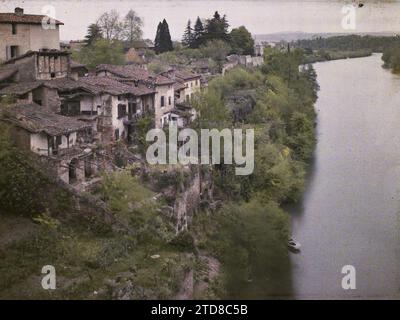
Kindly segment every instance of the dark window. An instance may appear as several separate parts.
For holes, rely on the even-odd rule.
[[[75,116],[80,115],[80,102],[78,101],[68,101],[70,102],[65,102],[65,103],[61,105],[61,113],[62,115],[71,116]]]
[[[62,136],[56,136],[56,146],[58,146],[62,144]]]
[[[17,34],[17,25],[18,24],[14,23],[12,25],[12,34],[15,35]]]
[[[128,105],[129,109],[129,114],[132,115],[137,113],[137,103],[130,102]]]
[[[118,107],[118,118],[120,118],[125,117],[127,113],[126,106],[127,105],[119,104]]]
[[[172,101],[171,97],[170,96],[168,101],[169,105],[171,105]]]
[[[11,58],[15,58],[18,57],[19,53],[19,47],[17,46],[11,46],[10,48]]]
[[[164,107],[165,105],[165,97],[163,96],[161,96],[161,107]]]
[[[56,76],[56,75],[53,71],[51,74],[51,78],[55,78]]]
[[[115,140],[119,140],[120,136],[119,133],[119,129],[116,129],[115,132]]]

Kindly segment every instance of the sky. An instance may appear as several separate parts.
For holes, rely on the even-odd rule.
[[[50,1],[34,0],[0,0],[0,12],[13,12],[14,8],[18,6],[25,8],[25,13],[42,14],[42,10],[50,5],[54,7],[55,13],[50,15],[65,23],[61,28],[61,40],[74,40],[81,39],[85,36],[88,25],[96,21],[103,12],[115,9],[123,16],[130,9],[134,10],[144,19],[144,38],[154,39],[157,26],[160,21],[165,18],[169,24],[171,35],[174,40],[180,40],[188,20],[196,21],[197,16],[209,19],[217,9],[221,14],[226,14],[231,27],[246,26],[252,34],[263,34],[279,32],[298,31],[315,33],[334,32],[400,32],[400,1],[381,1],[363,0],[364,5],[361,9],[356,5],[356,30],[343,30],[342,25],[342,20],[345,15],[341,10],[346,3],[358,4],[360,0],[337,1],[309,0],[302,1],[286,0],[143,0],[57,0]]]

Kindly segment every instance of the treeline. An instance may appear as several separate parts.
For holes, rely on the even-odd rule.
[[[182,43],[185,47],[192,48],[198,48],[210,41],[217,40],[223,41],[230,45],[232,53],[250,55],[254,55],[254,40],[250,32],[243,26],[232,29],[229,33],[229,23],[226,16],[227,15],[221,16],[217,10],[213,17],[205,20],[204,24],[198,16],[193,28],[190,19],[188,22],[182,39]]]
[[[400,73],[400,43],[396,42],[398,43],[386,48],[383,52],[382,59],[384,63],[383,67],[387,68],[391,68],[394,73]]]
[[[320,37],[314,38],[316,39],[299,40],[292,43],[295,47],[304,48],[308,54],[307,50],[330,50],[353,51],[363,49],[368,49],[374,52],[382,52],[386,47],[391,45],[394,42],[398,41],[398,36],[373,36],[367,35],[363,36],[359,35],[343,35],[341,36],[335,36],[326,38]]]
[[[313,105],[317,97],[318,86],[315,71],[311,65],[300,67],[303,60],[302,50],[293,50],[287,53],[272,49],[266,52],[266,63],[261,70],[248,71],[239,67],[210,82],[208,89],[200,98],[198,107],[201,117],[194,127],[230,128],[255,129],[255,170],[251,176],[236,176],[232,166],[225,165],[213,166],[213,173],[215,188],[215,196],[223,200],[225,205],[214,215],[201,214],[196,216],[193,230],[200,245],[214,253],[223,264],[223,280],[226,291],[224,298],[242,299],[279,297],[289,297],[291,293],[290,262],[286,245],[290,230],[290,217],[280,206],[285,203],[296,201],[302,192],[305,180],[305,172],[315,144],[315,135],[314,128],[315,114]],[[249,96],[251,102],[235,116],[228,102],[232,95]]]

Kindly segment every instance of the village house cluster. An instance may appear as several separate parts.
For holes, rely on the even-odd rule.
[[[202,86],[201,76],[188,70],[173,68],[161,74],[155,74],[142,65],[132,64],[122,66],[110,65],[100,65],[91,73],[84,65],[72,61],[70,52],[60,48],[59,26],[64,24],[56,20],[55,29],[47,30],[41,26],[44,16],[27,14],[20,8],[16,8],[14,13],[0,13],[0,97],[11,97],[17,102],[3,110],[1,120],[12,125],[12,135],[15,141],[20,147],[30,151],[42,161],[51,172],[65,182],[79,188],[89,186],[91,181],[96,180],[96,173],[109,166],[113,148],[119,142],[134,144],[138,121],[141,117],[150,116],[154,121],[154,127],[161,128],[171,121],[176,121],[179,127],[185,127],[197,116],[190,103]]]

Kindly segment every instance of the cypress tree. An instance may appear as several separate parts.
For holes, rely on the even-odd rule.
[[[156,35],[154,44],[156,53],[160,53],[161,47],[161,34],[162,24],[161,21],[158,25]]]

